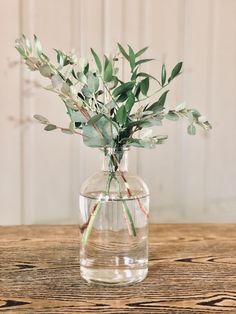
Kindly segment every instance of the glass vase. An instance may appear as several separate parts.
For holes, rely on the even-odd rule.
[[[149,203],[149,192],[147,186],[141,178],[128,172],[128,148],[123,147],[118,149],[110,148],[106,148],[102,150],[103,160],[101,170],[88,178],[82,185],[80,193],[80,226],[81,236],[80,259],[80,268],[81,276],[89,283],[93,283],[112,286],[122,286],[142,281],[147,276],[148,270],[148,225]]]

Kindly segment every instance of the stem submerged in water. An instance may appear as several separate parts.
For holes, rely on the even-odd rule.
[[[129,234],[135,236],[137,235],[136,230],[133,219],[127,204],[126,201],[123,200],[122,202],[122,206],[124,211],[125,217],[127,223]]]
[[[82,241],[83,245],[86,246],[87,242],[92,230],[95,220],[97,216],[100,211],[102,205],[102,201],[99,201],[95,206],[94,210],[91,214],[89,219],[87,227],[84,232],[83,234]]]

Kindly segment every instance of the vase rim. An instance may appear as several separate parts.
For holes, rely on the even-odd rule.
[[[123,151],[125,152],[130,150],[130,146],[122,146],[117,149],[116,147],[106,146],[99,148],[100,151],[105,152],[111,153],[115,152],[119,152]]]

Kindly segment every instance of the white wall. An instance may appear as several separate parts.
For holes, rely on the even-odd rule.
[[[81,182],[99,167],[97,152],[83,146],[81,139],[56,132],[47,133],[42,130],[41,126],[30,121],[34,113],[42,114],[58,124],[67,125],[67,121],[63,106],[55,96],[39,88],[38,84],[45,84],[38,75],[33,75],[19,65],[19,58],[14,48],[14,41],[22,32],[31,37],[34,33],[38,35],[49,55],[53,55],[52,48],[57,47],[67,50],[75,47],[79,54],[87,54],[91,46],[100,52],[108,52],[114,49],[116,42],[128,43],[138,49],[146,45],[151,46],[147,56],[155,57],[158,61],[150,68],[145,68],[157,76],[163,60],[170,68],[180,60],[184,60],[184,75],[173,84],[169,102],[174,104],[184,100],[207,115],[215,127],[210,134],[199,131],[195,137],[191,137],[186,134],[186,123],[167,123],[159,133],[169,135],[168,143],[153,150],[133,150],[131,154],[131,169],[139,173],[147,182],[151,191],[151,220],[157,222],[236,222],[236,92],[236,0],[69,0],[1,0],[0,21],[0,34],[1,38],[0,61],[1,79],[0,90],[1,101],[0,108],[0,224],[43,223],[61,223],[76,222],[77,199]]]

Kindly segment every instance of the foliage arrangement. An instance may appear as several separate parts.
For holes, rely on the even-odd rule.
[[[41,44],[35,35],[33,43],[23,35],[20,39],[16,40],[16,48],[31,71],[39,71],[41,75],[49,79],[51,83],[46,89],[57,94],[65,104],[70,120],[69,128],[60,128],[62,132],[70,134],[81,134],[85,145],[92,147],[111,147],[118,148],[122,146],[132,146],[146,148],[153,148],[167,139],[166,135],[160,135],[139,137],[137,135],[140,130],[154,126],[161,126],[164,119],[176,121],[182,118],[187,118],[189,123],[187,129],[188,133],[192,135],[196,134],[196,125],[208,130],[211,126],[206,117],[201,115],[197,110],[188,108],[184,103],[171,110],[165,105],[169,90],[166,89],[173,80],[181,74],[182,62],[178,63],[168,76],[165,64],[163,64],[160,78],[156,78],[151,75],[140,70],[142,64],[153,61],[142,57],[148,47],[146,47],[136,53],[129,45],[127,51],[118,43],[118,54],[111,57],[105,56],[101,59],[92,48],[91,53],[94,60],[93,66],[83,58],[79,58],[73,53],[67,54],[55,48],[57,62],[53,63],[43,51]],[[130,77],[126,82],[120,77],[117,62],[122,57],[130,66]],[[56,125],[49,122],[49,120],[40,115],[33,116],[41,123],[46,125],[44,129],[50,131],[58,129]],[[156,90],[149,95],[149,88],[152,83],[156,85]],[[153,100],[155,95],[159,95],[157,99]]]
[[[43,51],[41,44],[35,35],[32,42],[23,35],[20,39],[16,40],[16,48],[31,71],[39,71],[41,75],[50,81],[50,85],[46,89],[57,94],[63,102],[70,120],[69,127],[62,128],[52,123],[46,118],[40,115],[33,116],[40,122],[45,125],[44,130],[49,131],[59,129],[66,134],[78,134],[82,136],[84,144],[88,146],[104,148],[105,152],[108,147],[114,149],[110,161],[111,168],[108,179],[106,195],[109,195],[111,181],[115,180],[119,183],[115,174],[123,155],[123,147],[132,146],[143,148],[153,148],[167,140],[167,135],[147,135],[150,131],[143,135],[139,132],[143,129],[162,125],[164,119],[175,121],[185,117],[188,122],[187,132],[191,135],[196,134],[196,125],[206,130],[212,129],[206,117],[201,115],[196,109],[189,108],[183,103],[173,108],[169,108],[166,103],[169,90],[167,89],[172,81],[182,73],[182,62],[177,63],[168,75],[165,64],[162,64],[161,76],[157,78],[141,70],[143,64],[154,60],[143,58],[148,46],[136,52],[129,46],[125,48],[117,43],[118,53],[110,57],[106,56],[99,57],[95,51],[91,48],[91,63],[83,58],[79,58],[73,53],[66,53],[59,49],[55,49],[57,61],[53,63]],[[102,201],[98,201],[91,210],[89,220],[80,228],[84,234],[84,244],[86,243],[90,233],[96,216],[102,205]],[[121,58],[128,63],[130,70],[130,75],[127,81],[122,80],[118,63]],[[135,237],[136,234],[134,223],[128,207],[125,200],[122,200],[123,209],[129,223],[128,228]],[[127,186],[127,194],[132,195],[123,172],[121,176]],[[145,213],[145,208],[139,198],[138,201],[140,209]]]

